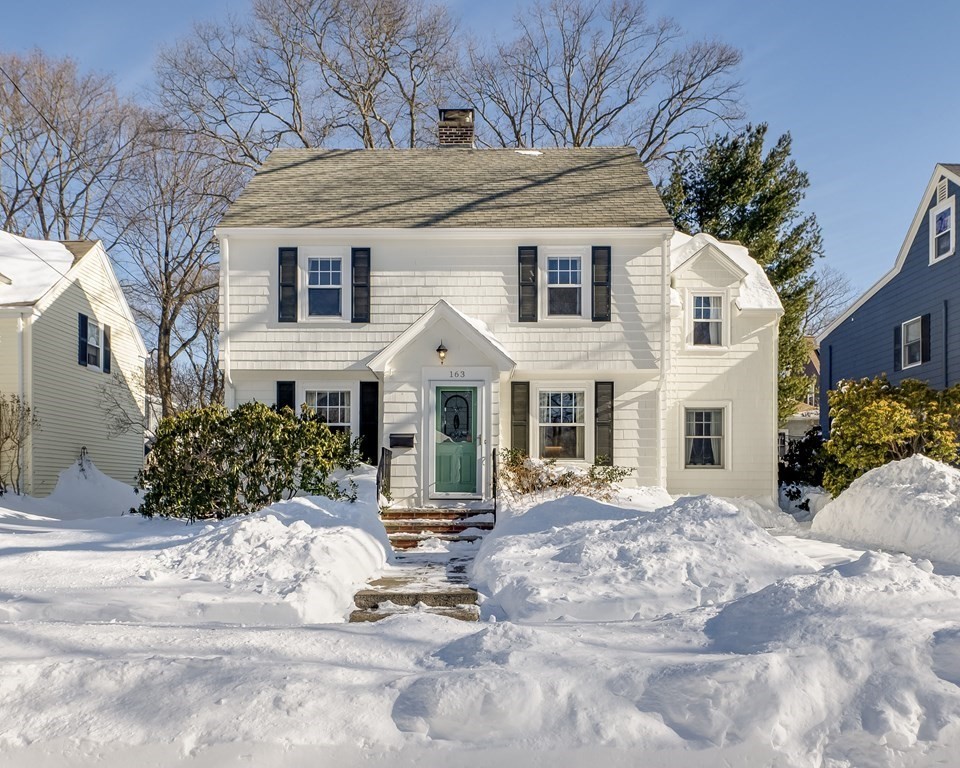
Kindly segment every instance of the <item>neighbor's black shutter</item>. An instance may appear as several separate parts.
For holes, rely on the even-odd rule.
[[[374,465],[378,464],[379,452],[379,384],[375,381],[371,382],[365,381],[360,383],[359,396],[359,426],[360,452],[365,461]]]
[[[103,364],[102,369],[103,373],[110,374],[111,372],[111,360],[112,356],[111,347],[111,327],[104,325],[103,330]]]
[[[522,451],[525,455],[529,455],[529,409],[530,387],[529,382],[512,382],[511,389],[511,444],[513,449]]]
[[[527,246],[522,246],[518,248],[519,270],[519,322],[537,322],[537,247]]]
[[[78,333],[78,363],[83,366],[87,366],[87,348],[88,326],[88,317],[83,314],[79,314]]]
[[[278,411],[284,407],[288,407],[296,413],[296,384],[292,381],[278,381],[276,384],[276,404]]]
[[[902,370],[902,326],[899,324],[895,326],[894,333],[894,366],[893,370],[896,372]]]
[[[931,357],[931,314],[926,314],[921,317],[921,362],[925,363],[930,361]]]
[[[297,322],[298,317],[297,306],[297,270],[298,248],[279,248],[279,322]]]
[[[596,322],[601,321],[609,321],[611,317],[611,247],[594,246],[592,250],[592,303],[593,311],[592,320]]]
[[[368,323],[370,319],[370,248],[352,248],[352,323]]]
[[[595,385],[596,426],[595,431],[595,464],[613,465],[614,411],[614,383],[597,381]]]

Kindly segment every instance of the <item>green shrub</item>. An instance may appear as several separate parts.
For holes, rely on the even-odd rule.
[[[138,485],[146,491],[141,507],[136,511],[148,517],[161,516],[196,520],[219,519],[250,513],[302,491],[334,498],[355,498],[355,486],[345,493],[331,476],[336,469],[354,469],[359,463],[359,454],[346,433],[331,432],[327,425],[308,416],[298,419],[290,409],[276,410],[260,403],[246,403],[231,411],[219,405],[185,411],[160,423],[154,446],[140,475]]]
[[[610,498],[617,484],[629,474],[629,469],[608,464],[605,457],[598,456],[594,464],[587,468],[559,465],[554,459],[542,461],[530,458],[523,451],[516,449],[501,449],[499,456],[498,477],[499,487],[509,495],[515,497],[552,491],[561,490],[568,494],[577,494],[589,496],[603,500]]]
[[[834,497],[845,489],[857,478],[868,470],[917,454],[948,463],[956,462],[958,455],[958,428],[960,424],[960,385],[940,392],[922,381],[907,379],[898,386],[891,385],[885,376],[857,381],[841,381],[829,395],[832,420],[830,438],[825,444],[827,462],[823,485]]]

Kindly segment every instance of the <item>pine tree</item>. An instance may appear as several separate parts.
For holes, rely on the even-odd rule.
[[[678,229],[691,234],[706,232],[720,239],[739,241],[763,267],[779,295],[785,311],[780,323],[779,348],[779,413],[781,420],[786,418],[806,393],[808,382],[802,373],[809,353],[802,334],[802,323],[813,285],[812,269],[817,257],[822,256],[822,236],[815,215],[803,213],[799,207],[809,183],[808,174],[798,169],[791,155],[791,138],[788,132],[764,155],[764,142],[768,128],[765,123],[735,133],[716,137],[695,155],[681,156],[675,161],[668,180],[661,192]]]

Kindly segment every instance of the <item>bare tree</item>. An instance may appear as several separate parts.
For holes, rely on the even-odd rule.
[[[16,395],[7,395],[0,391],[0,497],[9,486],[17,495],[21,493],[22,460],[27,441],[32,431],[40,427],[38,418],[29,405]]]
[[[192,308],[201,295],[209,302],[218,289],[216,265],[219,253],[213,230],[231,201],[235,199],[242,182],[241,169],[217,159],[211,139],[205,136],[166,131],[160,127],[150,134],[150,150],[131,171],[125,190],[138,213],[123,235],[122,244],[129,257],[124,285],[131,304],[155,349],[157,389],[164,417],[176,411],[173,382],[176,361],[204,334],[204,323],[197,323]]]
[[[846,275],[826,264],[820,264],[812,276],[812,288],[809,294],[809,303],[802,321],[802,334],[808,336],[817,336],[844,312],[859,294]]]
[[[109,231],[121,197],[118,190],[128,165],[136,154],[143,112],[118,96],[111,77],[79,73],[72,59],[51,59],[38,50],[26,55],[0,54],[0,229],[47,239],[80,239]]]

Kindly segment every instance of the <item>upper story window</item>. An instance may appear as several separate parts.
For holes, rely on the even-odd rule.
[[[723,337],[722,312],[723,297],[718,295],[693,295],[692,344],[699,346],[721,346]]]
[[[956,244],[956,212],[955,197],[949,197],[931,210],[930,215],[930,255],[929,259],[931,263],[947,257],[954,253]]]
[[[580,316],[582,312],[582,263],[580,257],[548,257],[547,262],[548,283],[547,288],[548,297],[547,302],[548,316]]]
[[[341,306],[342,264],[341,258],[308,258],[308,316],[340,316],[342,312]]]
[[[921,364],[922,360],[923,337],[922,332],[922,318],[918,317],[902,324],[902,345],[901,349],[902,359],[902,368],[906,369]]]
[[[88,320],[87,329],[87,363],[88,367],[101,368],[101,338],[100,329],[96,322],[92,320]]]
[[[78,363],[85,367],[101,371],[107,374],[111,373],[111,360],[112,356],[111,343],[111,327],[101,323],[93,318],[83,314],[78,315]]]

